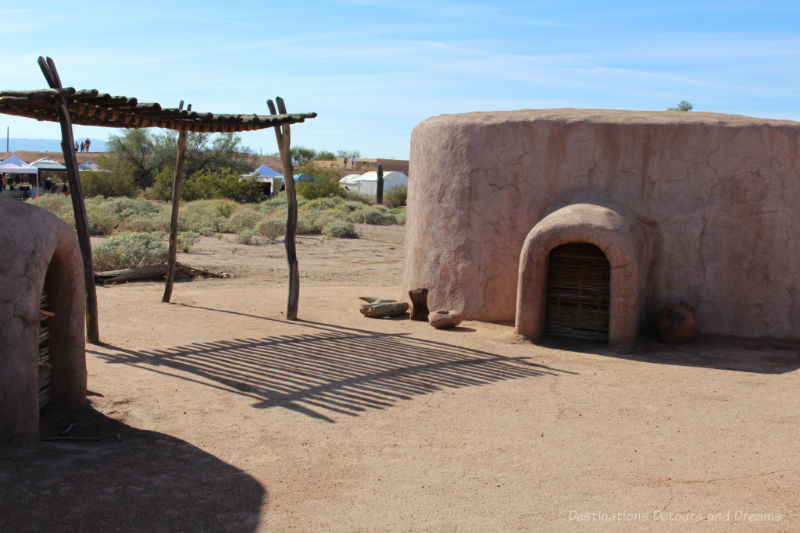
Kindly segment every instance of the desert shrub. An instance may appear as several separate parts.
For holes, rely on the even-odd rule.
[[[304,207],[308,209],[315,210],[321,210],[334,209],[343,203],[342,202],[341,198],[320,197],[315,199],[310,200]]]
[[[240,202],[251,202],[259,199],[260,191],[254,179],[241,179],[239,174],[229,169],[222,169],[218,170],[201,170],[185,177],[181,186],[181,199],[187,201],[206,199],[228,199]],[[152,189],[156,198],[166,201],[171,199],[174,178],[173,171],[164,166],[155,176]]]
[[[285,234],[285,223],[274,219],[264,219],[259,222],[255,228],[258,233],[269,240],[273,240]]]
[[[390,207],[397,207],[406,205],[407,195],[407,186],[403,185],[397,185],[392,187],[384,193],[384,203]]]
[[[91,214],[87,213],[88,222],[90,235],[111,235],[119,225],[120,218],[112,213],[105,211],[98,211]]]
[[[315,181],[301,181],[297,183],[297,193],[305,198],[310,200],[327,197],[340,194],[341,189],[337,180],[318,179]]]
[[[185,253],[188,253],[190,250],[196,243],[200,236],[198,233],[189,231],[184,232],[179,232],[177,236],[177,245],[180,250]]]
[[[237,203],[231,200],[226,200],[216,200],[215,205],[216,214],[221,217],[229,218],[233,212],[237,209],[238,205]]]
[[[193,231],[202,235],[210,235],[215,233],[228,231],[227,228],[229,220],[225,215],[229,208],[225,200],[198,200],[183,204],[179,213],[179,227],[186,231]],[[233,203],[233,211],[239,208],[238,204]]]
[[[254,230],[256,226],[265,216],[256,209],[242,206],[234,213],[231,216],[223,226],[223,230],[233,233],[238,233],[244,230]]]
[[[87,171],[80,173],[81,188],[84,196],[88,198],[97,196],[112,197],[128,196],[133,197],[139,192],[133,174],[128,172],[115,172]]]
[[[372,200],[370,196],[359,192],[346,189],[342,189],[342,196],[345,200],[355,202],[368,205],[372,203]]]
[[[297,228],[297,234],[299,235],[320,234],[322,229],[316,217],[308,215],[298,215]]]
[[[281,208],[285,208],[287,204],[285,197],[280,197],[278,198],[268,199],[260,203],[256,207],[256,209],[261,212],[267,214],[272,213],[272,212]]]
[[[59,194],[45,194],[29,201],[32,204],[47,210],[54,214],[69,224],[74,228],[75,226],[73,214],[73,209],[71,199],[67,196]]]
[[[93,246],[93,258],[96,271],[114,270],[164,262],[167,258],[167,245],[162,240],[160,234],[138,233],[127,233],[106,238],[101,242]]]
[[[396,222],[395,218],[384,209],[372,208],[374,209],[367,209],[351,213],[349,217],[351,222],[375,225],[388,225]]]
[[[394,218],[395,224],[404,225],[406,220],[406,208],[396,208],[388,211],[389,214]]]
[[[237,234],[237,242],[240,244],[249,245],[253,244],[253,238],[255,235],[255,231],[248,229],[246,229]]]
[[[332,168],[326,167],[312,161],[298,167],[297,172],[313,177],[313,180],[305,180],[296,182],[297,194],[309,200],[341,195],[341,190],[339,184],[339,177],[336,171]]]
[[[336,220],[325,225],[322,230],[323,235],[339,238],[358,238],[352,222],[341,220]]]

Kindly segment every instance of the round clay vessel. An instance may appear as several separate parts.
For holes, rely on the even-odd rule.
[[[667,343],[676,344],[687,342],[694,338],[697,333],[697,326],[694,313],[694,307],[684,302],[677,304],[669,304],[663,307],[658,316],[658,329],[661,340]]]
[[[429,313],[428,319],[431,326],[438,329],[454,327],[462,321],[461,314],[455,311],[440,310]]]

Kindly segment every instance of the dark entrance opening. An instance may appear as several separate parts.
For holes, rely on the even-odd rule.
[[[547,282],[547,303],[545,323],[545,334],[553,336],[607,341],[609,329],[609,305],[610,265],[604,253],[596,246],[584,243],[572,243],[556,247],[550,252]]]

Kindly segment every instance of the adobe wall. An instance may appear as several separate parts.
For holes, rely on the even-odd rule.
[[[406,238],[404,288],[429,287],[429,307],[461,310],[466,318],[491,321],[514,321],[520,254],[526,237],[545,216],[571,204],[593,204],[631,212],[646,229],[650,239],[642,308],[644,320],[652,320],[663,304],[684,300],[695,307],[701,332],[751,337],[800,338],[800,123],[696,112],[643,112],[560,109],[436,116],[417,125],[412,133]]]
[[[11,438],[38,439],[38,366],[39,354],[38,337],[40,298],[45,287],[50,310],[55,315],[50,320],[50,361],[52,365],[51,402],[54,406],[73,408],[86,404],[86,375],[84,326],[85,318],[85,296],[81,256],[76,234],[69,225],[45,210],[8,197],[0,197],[0,249],[2,253],[0,264],[0,317],[4,317],[0,329],[0,440]]]

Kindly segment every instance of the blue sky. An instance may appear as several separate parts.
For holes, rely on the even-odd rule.
[[[35,60],[41,55],[53,57],[65,86],[96,89],[175,107],[181,99],[203,112],[268,114],[265,99],[283,96],[290,112],[317,111],[319,117],[292,127],[293,144],[334,151],[357,149],[366,157],[407,158],[412,127],[429,117],[443,113],[557,107],[663,110],[685,98],[695,110],[800,120],[800,2],[760,1],[585,2],[581,1],[539,2],[534,1],[456,2],[421,1],[385,2],[375,0],[292,2],[255,1],[111,2],[30,2],[0,9],[3,27],[1,89],[38,89],[47,86]],[[11,137],[59,138],[58,125],[0,114],[0,132],[10,125]],[[257,152],[277,152],[273,131],[243,133],[244,144]],[[106,138],[119,130],[75,126],[76,137]]]

